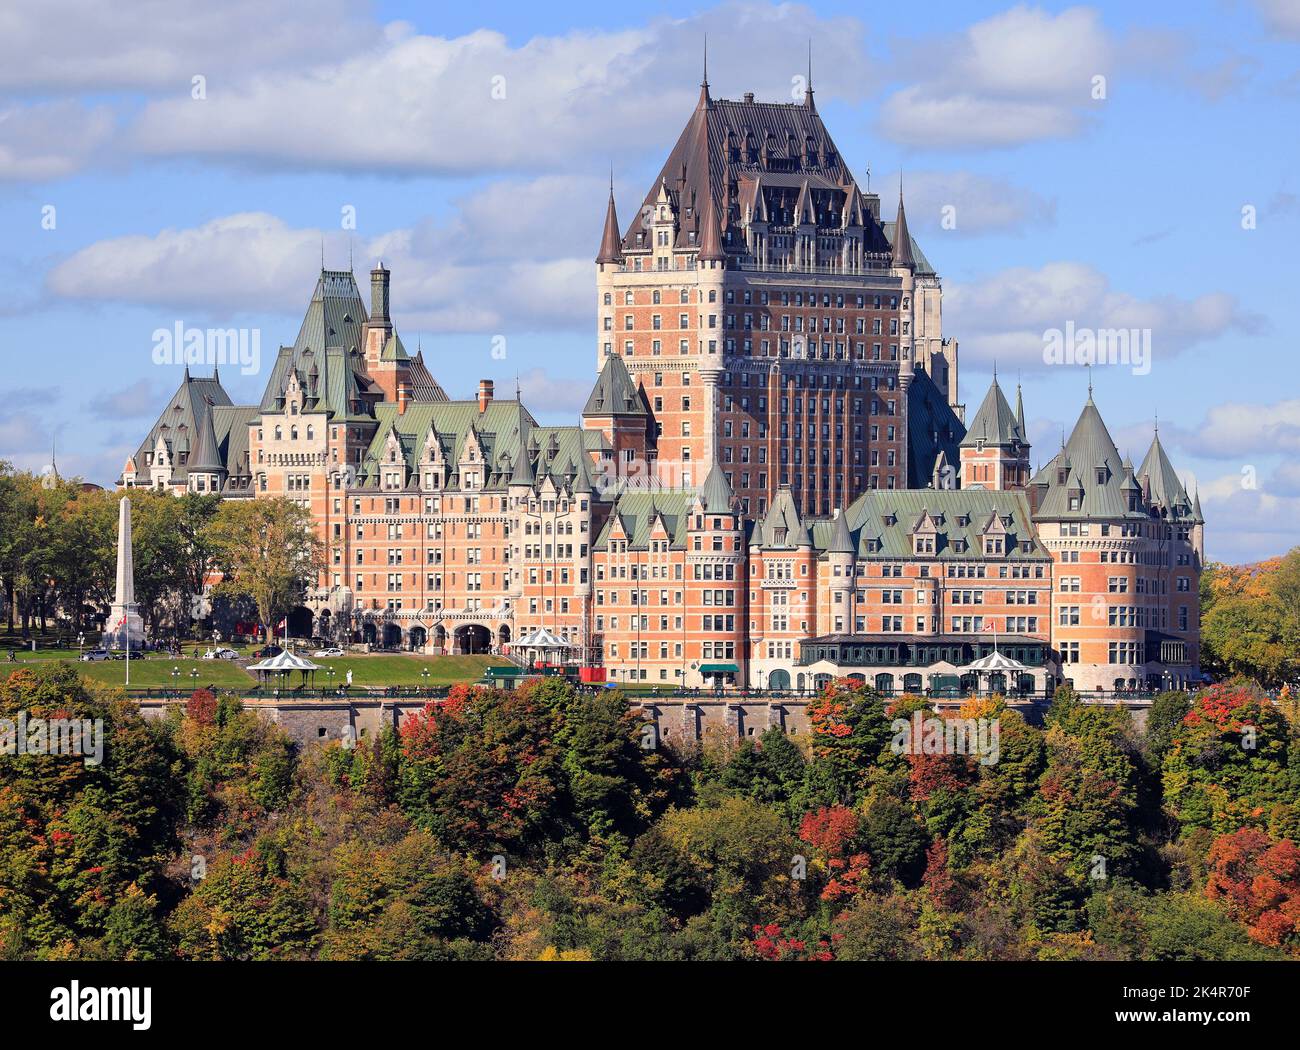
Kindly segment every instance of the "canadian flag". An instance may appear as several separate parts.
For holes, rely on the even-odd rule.
[[[995,622],[991,618],[985,620],[983,630],[986,632],[991,632],[996,630]]]

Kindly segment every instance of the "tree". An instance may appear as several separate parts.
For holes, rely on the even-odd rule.
[[[219,590],[229,593],[246,595],[254,602],[270,642],[275,623],[300,601],[303,591],[315,583],[322,565],[323,546],[314,531],[310,512],[290,499],[224,500],[214,518],[211,531],[212,543],[225,574]]]
[[[1224,902],[1230,916],[1245,925],[1250,938],[1271,947],[1293,946],[1300,942],[1300,849],[1290,840],[1277,841],[1257,829],[1244,828],[1216,839],[1208,857],[1211,868],[1205,892],[1211,900]]]

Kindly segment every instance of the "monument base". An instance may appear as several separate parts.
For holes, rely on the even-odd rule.
[[[125,607],[114,605],[108,621],[108,627],[103,636],[103,648],[107,650],[120,650],[143,651],[146,647],[143,621],[133,605]]]

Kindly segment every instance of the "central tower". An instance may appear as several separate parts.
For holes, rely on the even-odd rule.
[[[619,227],[612,185],[597,263],[597,368],[619,356],[653,414],[647,452],[657,477],[669,484],[697,486],[718,463],[746,516],[764,515],[779,490],[788,487],[803,513],[828,515],[870,488],[906,488],[908,473],[908,392],[916,369],[923,370],[951,406],[956,402],[956,344],[942,340],[939,281],[908,232],[901,194],[895,222],[882,223],[878,195],[861,191],[816,110],[811,87],[801,103],[773,103],[712,99],[706,78],[689,121],[629,225]]]

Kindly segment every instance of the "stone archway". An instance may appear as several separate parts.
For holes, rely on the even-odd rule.
[[[409,636],[409,642],[410,648],[414,651],[423,651],[426,647],[428,636],[427,629],[421,625],[415,625],[410,629]]]
[[[378,633],[378,629],[376,624],[371,621],[366,621],[361,626],[361,636],[363,643],[372,646],[377,645]]]
[[[434,627],[433,636],[433,646],[441,653],[446,653],[447,649],[447,632],[444,626],[440,624]]]
[[[503,647],[507,645],[511,642],[511,630],[509,625],[503,624],[499,627],[497,634],[498,647]]]
[[[393,623],[387,623],[383,625],[382,638],[382,648],[387,649],[398,649],[402,648],[402,630],[399,624]]]
[[[476,654],[485,653],[490,650],[492,635],[488,628],[480,624],[465,624],[455,629],[453,636],[453,651],[458,654]]]
[[[776,669],[771,672],[768,679],[768,688],[773,691],[788,691],[791,686],[790,674],[788,670],[780,669]]]

